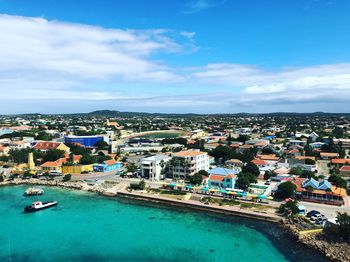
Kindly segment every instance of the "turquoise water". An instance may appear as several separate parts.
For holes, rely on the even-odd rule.
[[[46,188],[43,196],[27,198],[21,196],[27,187],[21,186],[0,188],[0,261],[323,261],[320,257],[296,245],[291,241],[287,239],[271,224],[234,218],[230,219],[192,212],[145,205],[130,201],[105,198],[90,193],[51,188]],[[55,200],[59,201],[59,206],[33,213],[22,214],[23,207],[38,199],[44,201]]]

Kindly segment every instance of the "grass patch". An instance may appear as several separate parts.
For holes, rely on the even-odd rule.
[[[187,192],[185,192],[177,190],[163,190],[159,193],[161,194],[174,195],[180,195],[182,196],[187,194]]]

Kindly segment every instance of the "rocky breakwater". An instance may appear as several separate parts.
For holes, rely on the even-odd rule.
[[[350,243],[342,240],[335,236],[324,233],[324,231],[317,231],[314,226],[308,223],[304,218],[297,217],[293,218],[290,218],[283,220],[283,225],[284,229],[292,235],[297,241],[322,253],[329,259],[332,261],[340,261],[338,262],[350,261]]]
[[[53,186],[65,188],[78,190],[82,190],[84,186],[85,185],[81,182],[67,182],[52,180],[29,179],[26,180],[18,179],[13,179],[15,180],[0,182],[0,186],[13,185],[30,185],[49,186]]]
[[[85,187],[86,190],[90,192],[93,192],[107,196],[114,196],[116,195],[119,188],[119,184],[118,183],[109,181],[105,181],[105,182],[90,186]]]

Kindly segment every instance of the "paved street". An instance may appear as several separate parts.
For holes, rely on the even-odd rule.
[[[318,172],[318,176],[319,175],[329,176],[329,169],[327,165],[330,162],[327,160],[318,160],[316,164],[316,168]]]
[[[348,196],[345,201],[345,205],[344,205],[340,207],[328,205],[314,203],[302,201],[299,202],[300,204],[305,206],[307,209],[307,211],[316,210],[320,212],[324,215],[329,219],[331,218],[335,218],[337,214],[337,212],[346,212],[350,214],[350,205],[349,207],[350,201]]]

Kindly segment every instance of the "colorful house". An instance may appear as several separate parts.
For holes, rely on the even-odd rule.
[[[297,194],[305,201],[318,202],[326,204],[339,205],[339,206],[344,204],[344,198],[347,196],[346,189],[334,186],[326,180],[319,182],[312,178],[306,180],[296,179],[292,182],[297,185]]]
[[[67,166],[69,165],[63,166],[62,167],[62,173],[67,174],[80,174],[85,172],[89,172],[93,171],[93,166],[92,164],[90,165],[73,165]]]
[[[101,163],[102,164],[97,164],[93,165],[93,170],[96,172],[107,172],[117,170],[117,169],[121,169],[122,165],[122,163],[120,162],[118,162],[112,159],[113,160],[107,160]]]
[[[44,163],[40,166],[42,172],[55,172],[62,173],[62,165],[67,162],[66,158],[62,158],[55,161],[48,161]]]
[[[208,171],[209,175],[207,179],[207,184],[209,187],[220,188],[225,188],[223,189],[229,188],[233,189],[235,187],[236,177],[239,171],[238,170],[223,168],[215,168]]]

